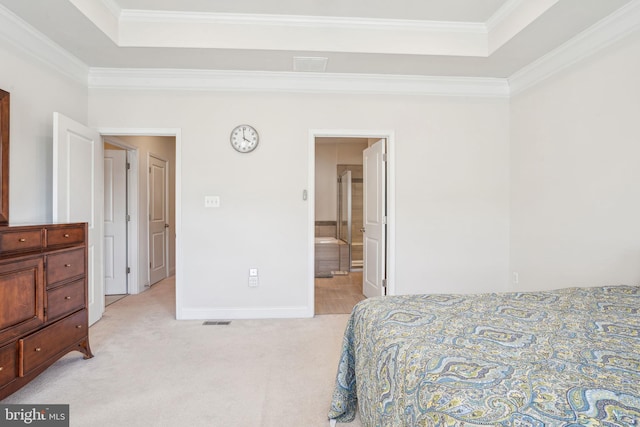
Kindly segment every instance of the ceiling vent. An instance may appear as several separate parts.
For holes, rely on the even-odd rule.
[[[325,72],[328,58],[324,57],[293,57],[293,70],[297,72]]]

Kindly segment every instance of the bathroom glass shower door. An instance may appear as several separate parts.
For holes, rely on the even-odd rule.
[[[338,215],[337,228],[338,239],[339,239],[347,243],[349,256],[348,257],[348,263],[345,267],[341,265],[341,270],[345,271],[349,271],[351,266],[351,254],[352,232],[352,172],[348,170],[340,174],[338,189]]]

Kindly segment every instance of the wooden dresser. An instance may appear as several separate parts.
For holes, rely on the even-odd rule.
[[[83,353],[85,359],[93,357],[89,346],[87,304],[87,223],[30,226],[0,226],[0,400],[22,387],[67,353],[76,350]]]

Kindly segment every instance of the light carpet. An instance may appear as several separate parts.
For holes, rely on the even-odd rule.
[[[204,326],[202,321],[175,321],[175,281],[171,278],[157,284],[142,294],[129,296],[108,307],[103,318],[90,328],[90,344],[95,357],[84,361],[80,353],[74,352],[67,355],[22,389],[5,399],[1,403],[70,404],[70,426],[150,426],[277,427],[287,426],[304,427],[329,426],[327,419],[343,334],[349,315],[324,315],[309,319],[233,320],[229,326]],[[343,426],[362,427],[357,420]]]

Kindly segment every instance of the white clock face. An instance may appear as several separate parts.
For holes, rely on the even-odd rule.
[[[240,125],[235,127],[231,133],[230,138],[231,145],[239,152],[243,153],[247,153],[253,151],[257,147],[259,139],[258,133],[252,126],[248,125]]]

